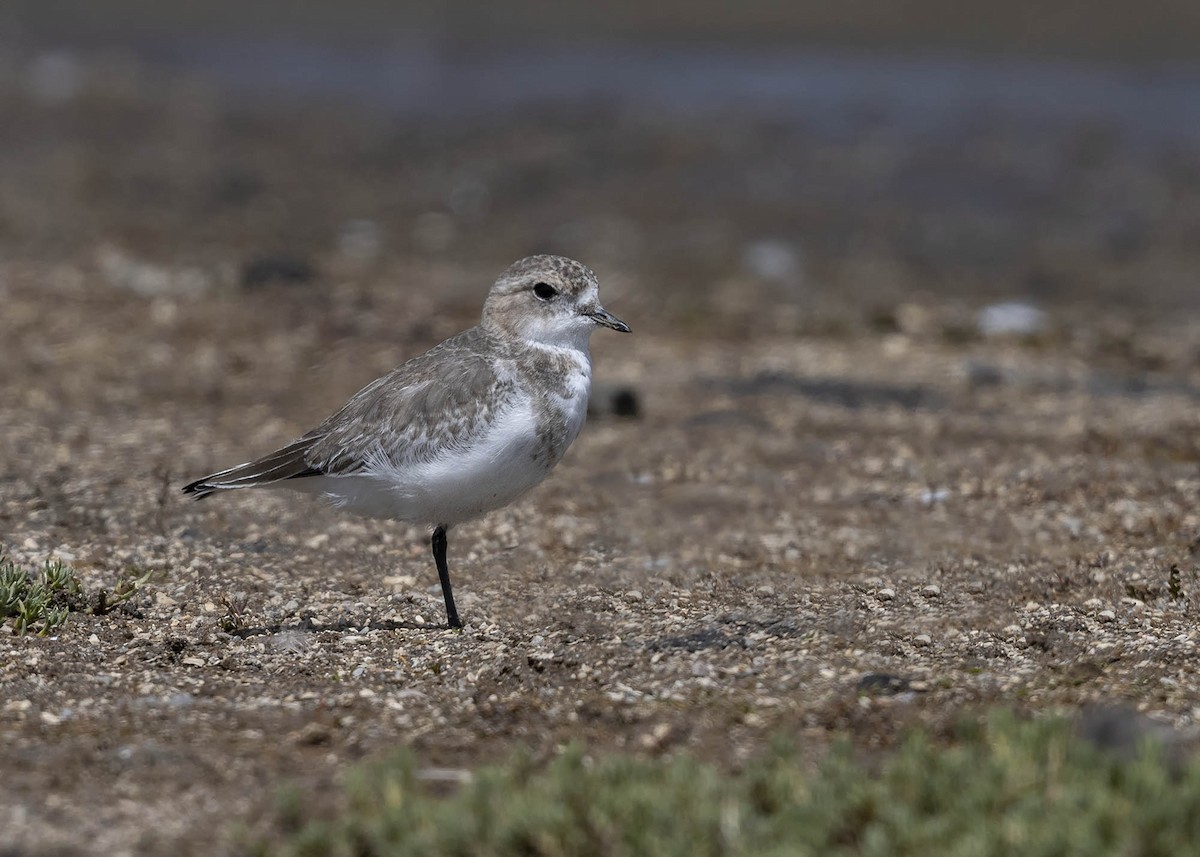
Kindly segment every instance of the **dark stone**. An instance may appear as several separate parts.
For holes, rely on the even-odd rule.
[[[668,637],[650,642],[646,647],[651,651],[681,650],[689,652],[695,652],[711,649],[724,649],[732,645],[744,647],[744,643],[740,637],[734,637],[716,628],[709,628],[685,635]]]
[[[857,689],[860,694],[875,696],[890,696],[905,692],[911,689],[911,684],[910,680],[901,676],[883,673],[868,673],[861,677],[857,685]]]
[[[588,406],[588,416],[594,418],[613,417],[635,419],[641,416],[640,397],[634,389],[624,386],[601,384],[593,384]]]

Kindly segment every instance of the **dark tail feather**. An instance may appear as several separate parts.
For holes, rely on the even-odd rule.
[[[309,465],[304,458],[307,451],[320,438],[308,437],[296,441],[262,458],[211,474],[184,486],[182,490],[196,499],[200,499],[218,491],[266,486],[285,480],[310,476],[321,475],[322,471]]]

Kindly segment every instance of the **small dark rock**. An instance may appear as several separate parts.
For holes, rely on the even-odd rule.
[[[744,647],[744,643],[741,637],[733,637],[715,628],[709,628],[685,635],[668,637],[652,641],[646,646],[649,651],[666,651],[679,649],[689,652],[696,652],[711,649],[724,649],[732,645]]]
[[[874,696],[890,696],[899,694],[912,689],[910,680],[901,676],[882,673],[867,673],[860,678],[857,685],[857,690],[860,694]]]
[[[636,419],[641,416],[640,398],[635,390],[626,386],[598,384],[593,386],[588,405],[588,415],[593,418],[612,417]]]
[[[240,543],[238,548],[246,553],[257,554],[269,553],[272,549],[272,544],[265,539],[260,538]]]

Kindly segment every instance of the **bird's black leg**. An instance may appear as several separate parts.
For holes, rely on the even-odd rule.
[[[462,624],[457,613],[452,591],[447,562],[447,547],[446,526],[440,525],[435,528],[432,537],[432,549],[435,562],[438,572],[446,608],[449,628],[461,628]]]

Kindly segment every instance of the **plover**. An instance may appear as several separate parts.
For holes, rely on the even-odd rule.
[[[336,507],[363,515],[433,526],[431,544],[450,627],[460,628],[447,565],[447,532],[452,526],[505,506],[542,481],[562,457],[584,424],[591,383],[590,336],[599,325],[627,333],[631,328],[600,306],[597,276],[583,264],[560,256],[536,255],[517,261],[498,277],[485,300],[480,324],[451,338],[366,386],[333,415],[298,439],[261,458],[200,478],[182,489],[198,499],[219,491],[265,487],[289,487],[325,496]]]

